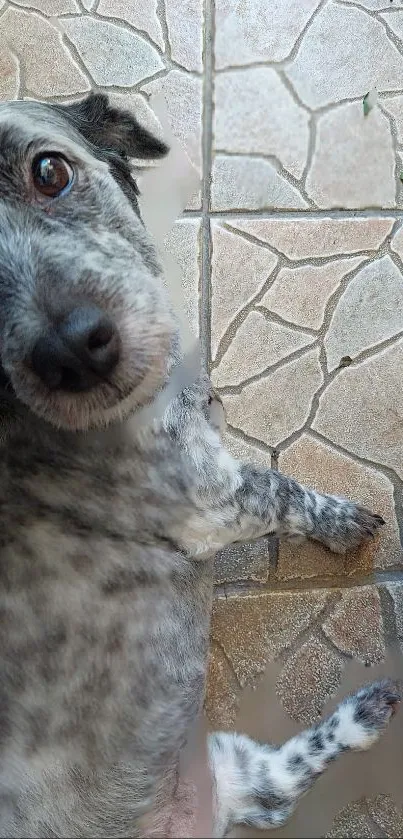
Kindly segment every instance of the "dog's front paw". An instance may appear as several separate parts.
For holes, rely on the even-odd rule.
[[[362,506],[349,502],[340,501],[334,517],[329,528],[329,532],[323,540],[324,544],[332,551],[340,554],[344,554],[348,551],[353,551],[363,542],[375,536],[378,531],[385,523],[384,519],[379,515]]]
[[[349,697],[340,705],[336,714],[338,719],[337,732],[337,738],[342,747],[357,750],[365,750],[371,747],[378,739],[385,729],[396,710],[401,700],[401,693],[397,683],[388,679],[373,683],[361,689],[355,694]]]

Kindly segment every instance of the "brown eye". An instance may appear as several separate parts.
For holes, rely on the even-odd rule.
[[[32,168],[33,183],[37,191],[43,195],[50,198],[55,198],[67,192],[72,185],[74,176],[73,171],[64,158],[56,154],[40,155],[34,160]]]

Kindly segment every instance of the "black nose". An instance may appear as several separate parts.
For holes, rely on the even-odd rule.
[[[77,391],[89,390],[110,374],[119,360],[119,337],[115,326],[108,316],[94,306],[76,307],[36,342],[31,357],[33,369],[42,381],[52,390]]]

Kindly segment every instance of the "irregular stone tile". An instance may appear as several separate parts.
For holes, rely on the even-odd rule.
[[[190,158],[196,166],[201,167],[201,126],[202,104],[202,84],[200,79],[178,70],[172,70],[165,76],[143,85],[143,89],[149,94],[161,93],[165,99],[169,116],[175,136],[183,143]]]
[[[267,280],[277,263],[277,257],[267,249],[254,244],[213,222],[211,226],[212,240],[212,278],[211,283],[212,293],[211,332],[212,353],[214,357],[220,341],[230,323],[236,315],[259,291]]]
[[[81,0],[82,4],[87,11],[91,11],[95,5],[96,1],[97,0]]]
[[[253,463],[260,466],[271,468],[271,455],[269,451],[265,451],[252,443],[250,443],[243,439],[235,436],[229,431],[226,430],[223,437],[224,445],[237,460]]]
[[[274,5],[262,0],[249,0],[247,11],[242,0],[215,0],[215,20],[216,36],[215,51],[217,68],[249,64],[256,61],[282,61],[287,57],[307,22],[319,4],[319,0],[306,0],[302,3],[298,0],[282,0]]]
[[[314,329],[320,329],[325,313],[326,306],[330,298],[339,285],[342,278],[357,268],[363,262],[363,257],[357,257],[331,261],[323,265],[305,265],[293,268],[282,268],[274,282],[264,296],[259,305],[263,306],[287,320],[299,325]]]
[[[320,398],[318,410],[313,423],[313,428],[331,440],[357,455],[388,466],[393,469],[403,478],[403,398],[402,379],[403,361],[403,340],[358,365],[343,369],[329,385]]]
[[[338,688],[343,670],[343,662],[340,656],[330,650],[318,639],[314,637],[305,642],[287,661],[277,683],[277,692],[281,701],[291,718],[308,726],[316,721],[329,698]]]
[[[388,478],[376,470],[356,462],[305,433],[279,456],[279,470],[295,478],[301,483],[322,493],[328,493],[351,499],[381,514],[386,522],[379,538],[370,541],[345,558],[334,555],[316,543],[309,542],[297,547],[291,543],[281,542],[278,572],[281,579],[293,579],[335,574],[348,575],[359,573],[370,573],[373,568],[383,568],[403,562],[403,555],[394,506],[394,488]]]
[[[306,163],[309,139],[308,114],[295,101],[275,71],[266,66],[216,75],[215,86],[214,138],[216,148],[221,151],[248,154],[274,155],[289,172],[297,178],[301,177]]]
[[[214,567],[214,583],[221,584],[235,582],[246,582],[251,581],[260,583],[267,582],[269,574],[270,554],[269,538],[263,538],[249,543],[235,544],[218,553],[215,558]]]
[[[297,189],[282,177],[271,163],[265,160],[238,156],[229,156],[217,155],[214,160],[212,175],[212,191],[211,204],[213,210],[241,209],[267,209],[271,208],[294,209],[306,208],[307,204],[301,196]]]
[[[0,55],[0,100],[11,100],[17,98],[19,87],[19,69],[18,62],[14,55],[5,47],[3,45]]]
[[[398,255],[401,260],[403,260],[403,226],[398,229],[391,242],[391,247],[394,252]]]
[[[164,65],[159,55],[149,43],[141,37],[117,24],[93,18],[83,16],[69,19],[62,19],[60,23],[68,37],[74,45],[96,84],[102,86],[133,86],[145,78],[163,69]]]
[[[325,340],[325,347],[329,370],[331,371],[340,364],[341,359],[346,356],[353,358],[361,352],[403,331],[403,278],[400,272],[389,256],[387,255],[380,259],[375,260],[360,270],[350,283],[336,306]]]
[[[165,246],[175,259],[180,269],[182,276],[182,285],[184,296],[185,312],[188,318],[192,330],[196,336],[199,331],[199,308],[198,304],[199,294],[199,270],[200,248],[200,219],[195,219],[177,221],[165,240]]]
[[[307,628],[325,606],[328,593],[321,591],[301,593],[251,594],[217,599],[213,604],[211,636],[222,648],[234,669],[241,688],[252,682],[257,675],[265,670],[267,662],[271,661],[294,641],[301,632]]]
[[[390,5],[393,0],[354,0],[354,4],[362,7],[371,11],[380,11],[390,9]],[[351,0],[339,0],[340,3],[347,3],[351,6]]]
[[[390,583],[385,585],[393,601],[395,618],[396,623],[397,637],[399,641],[403,642],[403,588],[401,583]]]
[[[384,14],[380,16],[390,28],[397,37],[401,40],[403,40],[403,11],[397,9],[391,10],[389,5],[388,13]]]
[[[236,332],[218,367],[212,371],[212,381],[215,386],[220,387],[227,385],[237,385],[282,360],[295,351],[312,343],[314,338],[279,324],[268,321],[264,314],[256,311],[251,311]]]
[[[50,23],[34,14],[16,10],[15,8],[7,8],[0,18],[0,36],[16,54],[20,56],[21,67],[30,93],[39,98],[50,96],[66,95],[85,92],[90,90],[90,85],[68,51],[61,42],[60,34]],[[38,44],[46,45],[46,63],[43,59],[43,52],[38,49]]]
[[[313,397],[323,380],[319,359],[319,351],[317,348],[305,353],[297,359],[285,364],[274,372],[257,381],[245,386],[239,394],[227,395],[223,398],[228,423],[271,446],[276,446],[292,433],[302,427],[308,417]],[[284,399],[284,394],[293,394],[292,399]]]
[[[395,174],[395,157],[389,123],[384,114],[378,109],[374,109],[364,120],[361,102],[341,105],[318,118],[316,145],[311,167],[306,180],[306,189],[308,194],[320,208],[344,207],[348,208],[375,207],[385,208],[394,206],[396,189]]]
[[[390,795],[381,794],[367,799],[367,806],[371,817],[381,829],[386,836],[392,839],[400,839],[403,835],[403,813],[401,809],[396,806]]]
[[[393,97],[389,97],[381,100],[382,107],[392,116],[396,123],[397,135],[397,139],[399,143],[403,143],[403,95]]]
[[[342,810],[334,820],[331,830],[326,835],[325,839],[345,839],[345,837],[360,837],[360,839],[379,839],[379,833],[375,832],[363,807],[363,802],[359,801],[348,805]]]
[[[371,250],[377,251],[393,227],[394,218],[360,218],[338,219],[334,218],[285,220],[251,220],[239,218],[234,225],[238,229],[261,240],[278,250],[291,260],[311,259],[315,257],[327,257],[350,254]]]
[[[157,0],[141,0],[141,2],[136,2],[128,3],[127,0],[100,0],[97,9],[97,14],[107,17],[119,18],[139,30],[146,32],[153,41],[162,49],[164,49],[164,40],[161,26],[157,14]]]
[[[343,653],[359,659],[365,663],[374,664],[382,661],[385,656],[384,630],[380,600],[378,592],[374,586],[367,586],[343,592],[341,598],[334,611],[323,623],[323,630],[330,641]]]
[[[213,642],[210,648],[205,704],[205,711],[212,728],[223,729],[233,729],[239,705],[239,686],[224,654],[218,645]]]
[[[29,9],[35,9],[50,17],[55,17],[58,15],[71,13],[72,14],[78,13],[80,10],[75,0],[14,0],[14,4]]]
[[[348,6],[344,8],[330,1],[318,14],[306,33],[296,57],[286,72],[303,102],[311,108],[317,108],[349,98],[361,98],[366,92],[374,87],[374,80],[379,91],[401,90],[401,81],[403,74],[403,58],[388,37],[382,24],[359,9]],[[346,68],[354,66],[354,72],[346,72]]]
[[[201,0],[184,0],[179,4],[174,0],[165,0],[165,12],[172,59],[190,71],[202,71],[203,67],[202,55],[203,9]]]

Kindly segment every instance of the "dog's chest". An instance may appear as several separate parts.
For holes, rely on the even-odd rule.
[[[57,454],[12,450],[1,463],[0,554],[0,663],[2,678],[0,693],[0,750],[4,757],[12,746],[22,761],[38,760],[45,751],[68,765],[77,760],[100,767],[121,759],[143,763],[174,750],[183,742],[185,732],[202,699],[211,590],[208,564],[190,565],[163,539],[164,503],[155,486],[154,466],[126,458],[120,462],[64,457]],[[160,724],[161,703],[167,711],[167,728]],[[6,775],[0,772],[0,793]],[[162,539],[156,539],[156,526]]]

